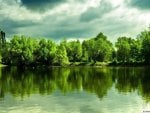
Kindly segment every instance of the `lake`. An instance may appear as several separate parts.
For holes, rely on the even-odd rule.
[[[45,68],[29,69],[19,69],[15,67],[6,67],[4,68],[0,68],[0,113],[139,113],[150,112],[150,67],[97,67],[68,67],[64,68],[60,67]]]

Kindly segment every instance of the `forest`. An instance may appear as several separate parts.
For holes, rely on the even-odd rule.
[[[136,64],[140,64],[149,65],[150,63],[150,30],[146,30],[137,35],[137,36],[134,40],[134,38],[123,36],[125,37],[118,37],[117,41],[113,45],[112,42],[108,40],[106,36],[101,32],[95,37],[81,42],[79,40],[73,41],[62,40],[59,44],[51,40],[43,38],[44,39],[38,39],[26,36],[14,36],[11,40],[6,42],[5,44],[1,44],[0,47],[0,60],[1,64],[12,66],[40,66],[38,65],[47,66],[64,66],[71,65],[77,63],[78,65],[82,65],[90,63],[92,65],[96,64],[97,62],[102,63],[104,63],[110,65],[115,65]]]

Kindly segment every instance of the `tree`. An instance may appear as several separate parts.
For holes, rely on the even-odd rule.
[[[97,36],[88,40],[84,40],[81,45],[79,40],[75,41],[71,41],[67,42],[67,40],[62,41],[59,45],[56,45],[53,41],[45,39],[37,40],[36,39],[25,36],[14,36],[9,42],[3,43],[6,45],[2,48],[0,48],[0,62],[4,64],[11,65],[19,66],[32,65],[32,66],[39,65],[51,65],[55,64],[60,65],[64,65],[68,63],[69,61],[72,62],[82,62],[80,61],[91,62],[96,63],[97,61],[102,62],[111,62],[117,61],[120,63],[141,63],[146,62],[144,63],[150,64],[150,30],[146,30],[140,33],[136,39],[135,39],[128,37],[119,37],[116,43],[115,44],[115,49],[112,44],[103,33],[100,32]]]
[[[94,40],[85,40],[87,41],[83,41],[82,45],[83,51],[83,56],[82,57],[88,61],[91,62],[93,60],[93,56],[95,52],[94,49]]]
[[[56,50],[56,45],[53,41],[49,40],[41,39],[39,42],[38,46],[35,51],[34,54],[36,62],[37,62],[43,65],[52,65],[54,58],[54,57]]]
[[[10,43],[8,42],[6,42],[6,44],[1,53],[1,61],[2,59],[1,63],[4,64],[11,65],[11,61],[12,59],[11,56],[12,58],[10,51],[11,47],[10,49]]]
[[[122,62],[122,63],[129,62],[130,56],[130,46],[129,42],[130,38],[125,37],[122,37],[118,38],[118,39],[115,45],[117,49],[117,61]]]
[[[142,54],[144,58],[145,63],[148,63],[149,65],[150,61],[150,55],[149,57],[150,53],[150,30],[148,31],[141,32],[140,36],[139,36],[142,42]]]
[[[19,66],[26,65],[31,65],[29,64],[33,62],[33,53],[36,46],[35,41],[33,38],[31,38],[23,36],[19,37],[20,36],[14,36],[14,37],[10,42],[10,51],[12,59],[11,62],[13,65],[21,65]]]
[[[113,49],[112,45],[108,40],[101,38],[100,39],[96,41],[94,46],[96,55],[95,56],[97,61],[102,61],[100,62],[108,61],[112,60],[111,56],[112,58],[112,53]]]
[[[100,62],[112,60],[111,59],[113,49],[113,47],[111,42],[107,40],[107,37],[101,33],[100,32],[97,36],[97,37],[91,39],[83,42],[82,45],[83,50],[83,54],[84,56],[82,57],[86,58],[88,55],[88,61],[91,61],[89,62],[94,61],[96,64],[96,61],[102,61]]]
[[[116,43],[117,53],[116,57],[117,55],[117,61],[124,63],[135,63],[135,62],[137,63],[142,62],[142,58],[141,49],[142,48],[141,41],[138,39],[134,39],[127,37],[122,37],[118,38],[118,39]]]
[[[88,50],[87,51],[88,46],[87,41],[84,40],[82,43],[82,61],[88,62],[89,61],[89,57]]]
[[[81,45],[79,40],[75,41],[72,41],[67,43],[66,49],[67,51],[67,55],[69,59],[69,61],[73,62],[80,61],[81,61],[82,53],[82,45]]]
[[[140,41],[137,39],[136,40],[132,39],[132,41],[130,45],[130,62],[134,63],[135,61],[137,63],[142,62],[142,56],[141,49],[142,47],[140,46],[142,46]]]
[[[64,66],[62,65],[68,64],[69,61],[68,60],[66,49],[64,45],[63,44],[59,44],[61,45],[57,46],[57,48],[54,59],[53,64],[55,65],[59,65]]]
[[[34,57],[33,58],[33,53],[36,47],[35,41],[36,42],[33,38],[31,38],[23,36],[14,36],[14,38],[9,42],[11,43],[6,43],[6,46],[4,50],[3,51],[3,60],[2,58],[3,63],[10,65],[16,65],[20,66],[29,65],[32,63],[33,63]]]

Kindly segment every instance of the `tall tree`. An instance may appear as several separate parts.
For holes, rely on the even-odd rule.
[[[144,58],[145,63],[150,63],[150,30],[146,30],[143,32],[141,32],[140,36],[139,36],[142,42],[142,54]]]
[[[79,40],[75,41],[72,41],[67,43],[66,49],[67,51],[67,55],[69,59],[69,61],[74,62],[81,61],[82,53],[82,45],[81,45]]]
[[[89,40],[83,42],[82,45],[84,47],[82,47],[84,51],[83,50],[84,54],[84,58],[85,56],[86,55],[87,55],[90,62],[91,61],[95,61],[93,62],[99,61],[103,62],[104,61],[108,61],[110,60],[112,55],[111,56],[113,49],[113,47],[111,42],[107,40],[107,37],[101,33],[99,33],[96,37]],[[89,54],[86,54],[87,52]]]
[[[57,46],[57,48],[53,62],[53,64],[57,65],[61,65],[62,66],[66,64],[68,64],[69,61],[68,60],[66,49],[64,45],[64,44],[61,43],[61,44]]]
[[[130,44],[130,62],[134,63],[137,62],[137,63],[142,62],[142,55],[141,50],[142,46],[140,40],[136,39],[137,40],[133,39],[132,40]]]
[[[117,49],[117,61],[122,62],[122,63],[129,62],[130,56],[130,46],[129,42],[130,38],[125,37],[122,37],[118,38],[118,39],[115,45]]]
[[[34,53],[35,58],[37,62],[43,65],[51,65],[53,63],[54,57],[56,50],[56,45],[53,41],[44,39],[41,39],[39,42],[38,47],[37,47],[35,52]]]
[[[36,47],[35,40],[32,38],[27,37],[23,36],[14,36],[12,40],[11,39],[10,43],[6,43],[6,47],[3,52],[3,59],[2,59],[5,64],[13,65],[17,65],[21,66],[25,65],[29,65],[34,62],[34,60],[33,53]]]

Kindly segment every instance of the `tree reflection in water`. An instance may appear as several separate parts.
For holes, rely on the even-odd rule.
[[[0,98],[4,98],[4,97],[6,93],[11,93],[13,96],[18,97],[24,98],[26,96],[31,96],[29,95],[38,93],[42,95],[47,94],[49,94],[48,95],[52,93],[56,90],[60,90],[63,94],[74,91],[84,91],[96,94],[101,100],[105,95],[106,97],[109,90],[113,85],[114,84],[116,89],[121,93],[128,93],[136,91],[138,92],[138,94],[142,96],[145,101],[149,102],[150,100],[150,68],[146,67],[109,67],[100,68],[92,67],[72,67],[68,68],[54,67],[50,68],[28,69],[19,69],[15,67],[11,68],[6,67],[8,68],[1,68],[0,71]]]

